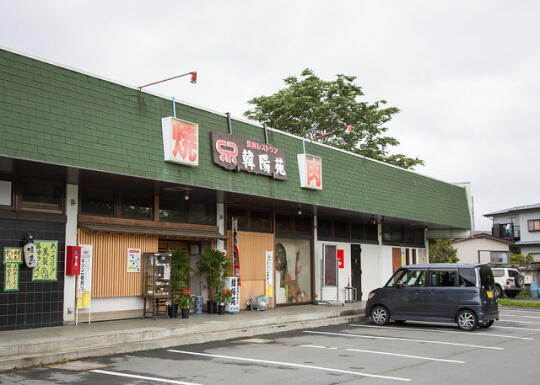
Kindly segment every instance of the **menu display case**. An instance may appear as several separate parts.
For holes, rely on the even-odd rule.
[[[170,298],[171,292],[171,284],[170,280],[171,276],[171,253],[143,253],[143,292],[144,304],[143,317],[150,313],[153,318],[162,315],[167,315],[167,303]]]

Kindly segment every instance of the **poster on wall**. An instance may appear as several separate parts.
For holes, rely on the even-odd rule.
[[[231,312],[231,313],[240,311],[240,294],[239,279],[236,277],[225,277],[225,288],[232,292],[231,303],[227,304],[225,308],[226,312]]]
[[[77,305],[78,309],[82,309],[90,307],[91,301],[92,268],[92,256],[93,246],[81,244],[81,264],[80,275],[78,280],[77,297]]]
[[[177,163],[189,166],[198,166],[199,160],[199,125],[172,117],[171,117],[162,118],[163,149],[164,147],[164,161]]]
[[[132,273],[136,273],[140,272],[141,254],[141,249],[128,248],[127,253],[127,272]]]
[[[36,267],[32,271],[32,280],[43,280],[56,281],[57,279],[58,246],[58,241],[36,240],[34,242],[37,254],[39,257]]]
[[[274,268],[273,263],[273,252],[268,250],[266,252],[266,296],[270,298],[271,297],[273,297],[273,280],[274,282],[273,273]]]
[[[311,248],[309,240],[299,239],[275,238],[274,252],[275,266],[275,282],[274,293],[276,304],[306,302],[311,301]]]
[[[5,247],[4,250],[3,263],[5,264],[5,268],[4,291],[6,292],[19,290],[19,265],[23,262],[22,255],[22,248],[17,248]]]

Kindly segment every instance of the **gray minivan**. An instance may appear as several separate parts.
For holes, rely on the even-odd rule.
[[[401,266],[384,286],[369,293],[365,313],[376,325],[386,325],[391,320],[398,322],[403,322],[407,320],[434,322],[456,322],[461,329],[469,331],[474,330],[477,326],[485,328],[490,327],[494,321],[499,319],[498,306],[495,294],[495,283],[491,269],[488,265],[480,264],[469,265],[463,264],[418,264]]]

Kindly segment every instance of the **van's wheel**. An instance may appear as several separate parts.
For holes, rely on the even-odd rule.
[[[494,322],[494,320],[490,320],[490,321],[480,323],[477,325],[481,328],[488,328],[492,326]]]
[[[478,323],[477,317],[475,313],[473,311],[465,309],[458,312],[457,319],[457,323],[459,328],[466,331],[470,331],[475,329],[477,327]]]
[[[503,291],[501,287],[497,285],[495,287],[495,294],[496,298],[502,298],[503,294]]]
[[[372,309],[371,314],[371,319],[376,325],[380,325],[380,326],[389,324],[390,316],[388,311],[387,308],[381,305],[377,305]]]

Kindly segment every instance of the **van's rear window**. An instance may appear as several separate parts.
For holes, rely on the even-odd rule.
[[[490,267],[486,266],[482,266],[481,268],[480,266],[480,274],[481,286],[486,289],[493,289],[495,286],[495,284],[492,272]]]

